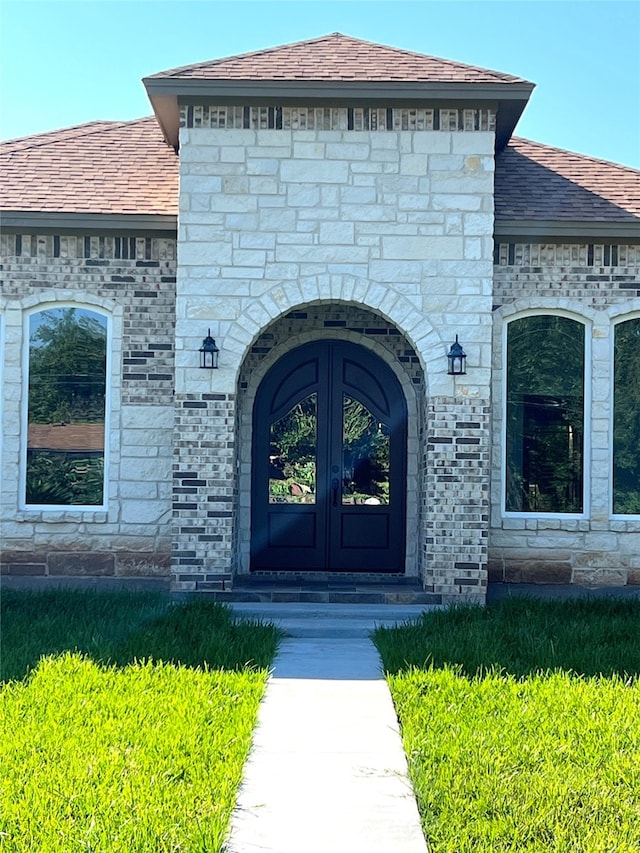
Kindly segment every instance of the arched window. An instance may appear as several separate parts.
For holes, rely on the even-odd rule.
[[[613,441],[613,513],[618,514],[640,514],[640,316],[617,324],[614,328],[614,386]]]
[[[101,508],[105,502],[104,474],[107,377],[107,318],[103,315],[82,307],[52,307],[29,315],[29,326],[26,475],[24,498],[26,506]]]
[[[583,513],[585,326],[579,322],[562,316],[550,315],[534,315],[513,320],[507,326],[506,385],[506,511],[532,513]]]

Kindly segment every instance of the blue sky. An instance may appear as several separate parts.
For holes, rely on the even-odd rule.
[[[169,68],[340,31],[356,37],[510,73],[538,84],[516,132],[521,136],[640,168],[640,3],[635,0],[584,0],[577,2],[502,0],[469,2],[465,0],[395,0],[342,0],[338,3],[313,0],[212,2],[197,0],[0,0],[0,137],[6,139],[99,119],[131,119],[152,112],[140,81],[143,76]]]

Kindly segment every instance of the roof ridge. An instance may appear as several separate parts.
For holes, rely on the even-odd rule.
[[[288,49],[327,42],[332,40],[362,45],[378,50],[390,51],[409,57],[425,60],[435,61],[442,65],[457,69],[466,69],[491,75],[503,81],[529,83],[525,79],[508,73],[465,63],[391,45],[379,43],[338,32],[333,32],[324,35],[260,49],[176,67],[147,76],[144,80],[170,77],[185,71],[192,71],[208,68],[212,68],[231,61],[235,61],[264,56],[274,53],[279,53]]]
[[[104,133],[122,127],[155,118],[151,115],[130,120],[98,120],[60,128],[35,134],[0,141],[0,147],[9,146],[21,151],[56,144],[62,141],[66,141],[70,138],[83,138],[98,133]]]
[[[507,146],[512,146],[512,142],[516,144],[520,142],[546,149],[546,150],[555,151],[595,163],[600,163],[606,166],[613,167],[631,172],[640,176],[640,169],[635,167],[598,157],[568,149],[519,136],[512,136]]]
[[[345,38],[358,43],[368,45],[375,48],[381,48],[394,51],[406,55],[423,59],[427,59],[436,60],[443,64],[453,66],[457,68],[465,68],[506,77],[514,81],[530,82],[519,77],[503,72],[450,59],[403,48],[392,45],[383,44],[338,33],[331,34],[333,35],[340,35]]]
[[[332,36],[344,34],[336,32],[306,40],[301,40],[273,46],[252,51],[248,51],[238,54],[233,54],[215,59],[183,65],[149,75],[142,79],[152,79],[158,77],[164,77],[188,69],[193,69],[205,67],[210,67],[232,59],[242,59],[250,57],[259,56],[283,49],[304,44],[310,44],[326,40]],[[353,38],[348,36],[343,36],[347,38]]]

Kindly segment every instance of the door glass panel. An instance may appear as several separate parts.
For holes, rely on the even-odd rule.
[[[269,460],[269,503],[315,504],[316,500],[317,415],[317,394],[313,393],[297,403],[281,418],[271,424],[270,431]]]
[[[343,398],[343,472],[342,505],[389,505],[389,486],[390,432],[388,425],[380,421],[358,400],[345,394]]]

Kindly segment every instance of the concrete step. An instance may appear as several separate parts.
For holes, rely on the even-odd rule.
[[[212,589],[209,594],[217,600],[229,602],[333,604],[370,605],[433,605],[442,603],[441,595],[424,591],[418,579],[399,575],[369,573],[287,572],[260,572],[244,577],[236,577],[231,588]]]
[[[401,605],[296,603],[252,602],[229,602],[235,615],[241,618],[273,623],[284,630],[288,636],[300,638],[359,638],[368,637],[377,626],[391,627],[420,617],[421,613],[442,609],[442,605],[407,604]]]

